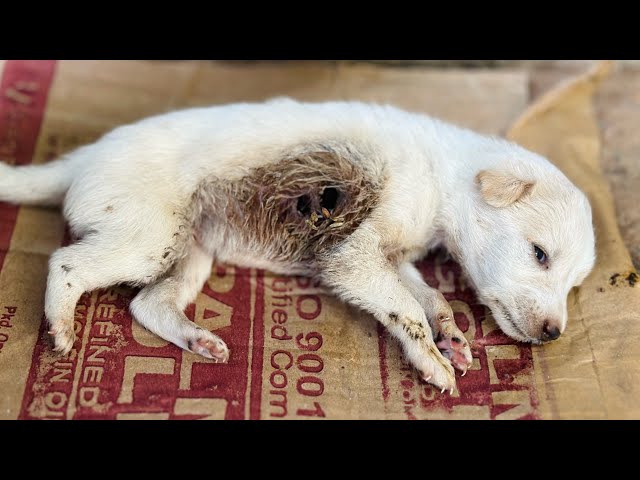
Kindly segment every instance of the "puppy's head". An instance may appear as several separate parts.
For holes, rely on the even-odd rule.
[[[494,317],[504,332],[517,340],[537,343],[556,339],[565,329],[567,321],[567,296],[572,287],[580,285],[592,269],[595,259],[595,244],[590,205],[585,195],[572,184],[561,172],[537,155],[530,154],[529,162],[501,162],[491,169],[481,171],[476,175],[470,217],[471,226],[461,246],[467,271],[479,294],[480,300],[491,308]]]

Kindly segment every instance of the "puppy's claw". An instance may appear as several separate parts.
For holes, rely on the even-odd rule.
[[[454,389],[454,387],[451,387],[450,391],[450,395],[453,395]]]
[[[441,394],[445,394],[444,393],[446,389],[446,387],[442,387],[441,392]]]
[[[462,374],[461,373],[461,377],[464,377],[466,374],[468,370],[464,370]]]

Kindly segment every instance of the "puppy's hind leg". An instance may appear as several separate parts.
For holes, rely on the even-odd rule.
[[[49,261],[49,269],[45,299],[45,314],[50,326],[49,333],[54,336],[55,350],[65,354],[70,351],[75,341],[74,322],[75,307],[81,295],[85,292],[125,282],[144,284],[163,273],[167,267],[156,261],[149,260],[150,253],[142,249],[132,247],[132,243],[124,241],[113,243],[113,238],[89,235],[80,242],[57,250],[52,255]]]
[[[143,288],[131,303],[130,309],[136,320],[149,330],[166,340],[182,348],[222,363],[228,362],[229,350],[225,343],[216,335],[200,327],[186,317],[183,310],[196,296],[211,273],[212,256],[196,245],[191,245],[186,257],[177,265],[169,276]]]

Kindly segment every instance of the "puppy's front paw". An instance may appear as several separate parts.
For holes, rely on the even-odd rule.
[[[217,363],[227,363],[229,358],[230,353],[228,348],[224,342],[218,337],[209,331],[198,329],[196,338],[190,339],[187,341],[188,349],[192,352],[213,360]]]
[[[452,393],[456,385],[454,369],[450,362],[442,356],[435,345],[431,344],[429,347],[429,354],[422,356],[415,364],[423,380],[433,385],[443,393],[446,391]]]
[[[432,330],[426,321],[419,321],[407,316],[393,314],[389,317],[391,321],[390,326],[403,345],[406,358],[419,372],[423,380],[433,385],[443,392],[447,390],[452,392],[456,384],[453,366],[440,352],[434,342]]]
[[[446,315],[444,315],[437,319],[439,326],[439,331],[436,336],[435,341],[438,348],[446,358],[450,360],[454,367],[463,372],[463,377],[472,364],[472,356],[469,343],[457,326],[453,318],[453,313]]]
[[[454,366],[465,374],[470,367],[472,362],[472,357],[469,343],[455,323],[453,311],[441,292],[428,288],[421,298],[421,303],[429,321],[433,334],[434,341],[441,352]]]

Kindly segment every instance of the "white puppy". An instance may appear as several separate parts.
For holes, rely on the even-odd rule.
[[[412,263],[437,245],[444,245],[463,266],[481,301],[490,307],[502,330],[515,339],[536,343],[557,338],[567,325],[567,292],[582,282],[594,264],[595,255],[590,206],[585,196],[555,167],[545,159],[505,140],[485,137],[423,115],[408,113],[389,106],[338,102],[315,104],[279,99],[260,104],[241,104],[184,110],[157,116],[115,129],[94,144],[77,149],[61,159],[41,166],[11,167],[0,163],[0,200],[32,204],[64,204],[64,213],[76,242],[55,252],[51,258],[44,308],[58,352],[68,353],[74,342],[73,322],[75,305],[83,292],[123,282],[144,287],[131,303],[132,314],[147,329],[183,348],[224,363],[230,354],[222,339],[190,322],[183,313],[209,276],[212,260],[265,269],[284,274],[318,275],[341,298],[372,313],[401,343],[407,358],[427,381],[442,389],[453,389],[455,381],[453,366],[465,372],[472,360],[468,342],[455,325],[451,308],[441,294],[426,284]]]

